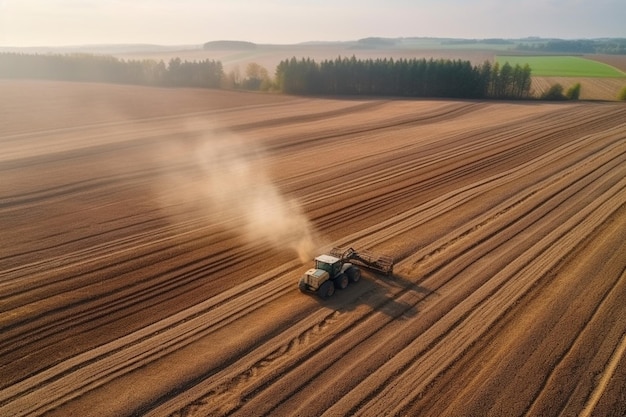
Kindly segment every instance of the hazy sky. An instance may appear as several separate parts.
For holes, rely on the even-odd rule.
[[[0,46],[47,46],[120,43],[146,43],[167,45],[199,44],[212,40],[244,40],[260,43],[293,43],[317,40],[354,40],[368,36],[397,37],[426,36],[430,37],[507,38],[534,36],[569,38],[626,37],[626,0],[302,0],[87,0],[0,0]]]

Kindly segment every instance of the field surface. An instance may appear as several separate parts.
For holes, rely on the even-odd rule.
[[[555,84],[560,84],[565,92],[576,84],[581,84],[580,96],[580,100],[616,101],[620,92],[626,85],[626,77],[622,78],[559,77],[532,77],[531,92],[535,97],[539,97],[548,90]]]
[[[508,62],[512,65],[518,64],[524,66],[527,62],[532,68],[532,93],[534,97],[539,97],[557,83],[564,87],[564,92],[577,83],[581,85],[580,100],[593,100],[616,101],[619,93],[626,85],[626,57],[618,55],[588,55],[584,57],[524,56],[498,56],[497,61],[501,63]]]
[[[0,416],[98,416],[260,416],[622,416],[626,414],[626,109],[623,103],[520,103],[431,100],[328,100],[214,91],[14,81],[0,83],[0,231]],[[396,260],[393,276],[364,272],[363,279],[325,301],[298,291],[298,277],[310,267],[310,256],[330,246],[348,246],[388,254]]]

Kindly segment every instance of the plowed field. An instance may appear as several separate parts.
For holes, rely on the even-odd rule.
[[[626,107],[621,103],[519,103],[431,100],[330,100],[213,91],[16,81],[0,83],[0,335],[0,415],[99,416],[150,415],[325,416],[624,416],[626,410]],[[332,246],[347,246],[388,254],[396,260],[392,277],[364,271],[362,280],[324,300],[298,291],[298,277],[310,267],[312,256]]]
[[[626,78],[599,78],[577,77],[533,77],[532,82],[532,97],[539,97],[556,84],[560,84],[563,88],[564,93],[576,84],[581,84],[580,97],[581,100],[592,100],[617,101],[620,92],[626,85]]]

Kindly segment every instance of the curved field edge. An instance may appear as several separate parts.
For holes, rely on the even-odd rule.
[[[513,66],[517,65],[524,66],[528,64],[531,68],[533,75],[537,76],[550,77],[558,76],[563,77],[590,77],[588,78],[626,77],[626,73],[613,66],[606,63],[585,57],[561,55],[555,56],[539,55],[541,56],[524,55],[512,56],[498,55],[495,60],[502,65],[506,62]]]

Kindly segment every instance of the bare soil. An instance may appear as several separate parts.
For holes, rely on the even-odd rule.
[[[591,59],[602,62],[615,67],[622,71],[626,72],[626,55],[597,54],[591,55],[585,55],[585,58]]]
[[[551,87],[556,84],[562,85],[565,93],[571,87],[578,83],[581,85],[580,96],[580,100],[613,101],[617,101],[619,93],[626,85],[626,77],[622,78],[565,77],[533,77],[531,90],[534,97],[539,97]]]
[[[626,130],[626,107],[621,103],[514,103],[442,100],[365,100],[319,99],[203,90],[179,90],[91,84],[13,81],[0,83],[0,231],[0,415],[165,416],[319,416],[360,415],[371,416],[622,416],[626,414]],[[314,252],[332,246],[350,246],[391,255],[396,261],[393,277],[364,271],[363,279],[325,301],[298,290],[298,277],[310,267],[282,237],[291,237],[303,224],[284,221],[304,217],[308,232],[296,236],[316,243]]]

